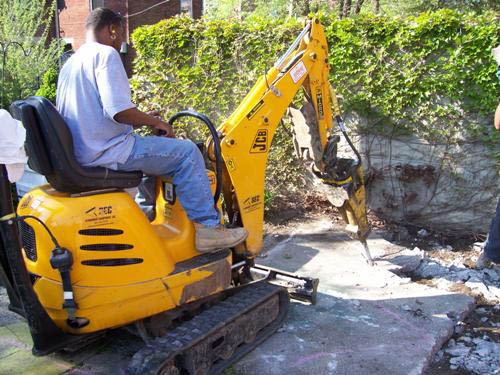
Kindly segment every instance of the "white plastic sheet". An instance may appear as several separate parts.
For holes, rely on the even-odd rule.
[[[21,122],[12,118],[12,117],[8,111],[0,109],[0,164],[6,165],[9,180],[12,182],[18,181],[23,175],[25,165],[28,159],[24,147],[26,132]]]

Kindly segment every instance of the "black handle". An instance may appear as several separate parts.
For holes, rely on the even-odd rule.
[[[220,140],[216,129],[214,125],[208,117],[202,114],[195,111],[189,110],[185,110],[179,112],[174,115],[168,120],[168,124],[171,125],[178,119],[182,117],[193,117],[198,119],[205,123],[209,129],[214,142],[214,152],[216,160],[216,189],[214,197],[214,204],[217,205],[222,189],[222,160],[220,144]]]

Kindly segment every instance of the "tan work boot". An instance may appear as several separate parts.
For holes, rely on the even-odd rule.
[[[197,250],[201,252],[212,252],[224,248],[232,247],[238,245],[246,239],[248,235],[248,231],[245,229],[240,227],[234,228],[225,228],[224,226],[220,225],[216,227],[208,227],[198,223],[194,223],[196,232],[195,243]]]

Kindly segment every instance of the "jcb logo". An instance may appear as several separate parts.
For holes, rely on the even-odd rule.
[[[261,129],[259,130],[258,130],[251,148],[250,153],[263,153],[267,151],[268,147],[268,134],[267,129]]]

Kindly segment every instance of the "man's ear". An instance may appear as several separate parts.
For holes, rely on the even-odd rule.
[[[114,25],[110,25],[108,28],[110,34],[110,38],[113,40],[115,40],[117,36],[116,33],[116,31]]]

